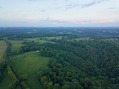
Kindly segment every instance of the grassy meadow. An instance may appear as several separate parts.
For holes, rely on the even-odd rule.
[[[21,47],[22,46],[23,46],[22,42],[24,41],[20,40],[11,40],[10,42],[12,45],[11,53],[15,53],[14,52],[18,53],[20,51]]]
[[[49,41],[37,38],[26,38],[22,40],[10,40],[11,45],[12,43],[11,53],[15,53],[17,54],[11,55],[11,60],[12,66],[15,70],[15,71],[19,77],[24,78],[26,83],[30,88],[31,89],[43,89],[41,83],[40,85],[39,76],[39,71],[43,69],[46,69],[47,67],[47,65],[50,59],[47,57],[42,57],[39,52],[33,51],[32,52],[20,53],[21,54],[17,53],[22,49],[20,48],[25,44],[21,44],[25,41],[34,41],[39,43],[40,44],[46,43],[47,42],[51,42]],[[12,79],[11,78],[8,74],[8,71],[6,70],[5,69],[3,78],[0,84],[0,89],[9,89],[9,87],[10,87],[12,83]],[[4,41],[0,41],[0,62],[3,61],[3,57],[7,46],[6,45]],[[16,89],[20,89],[19,85]],[[10,84],[8,83],[11,82]],[[5,85],[7,84],[8,86]]]
[[[43,57],[41,57],[39,53],[35,52],[26,52],[28,53],[21,54],[14,56],[10,59],[13,59],[11,60],[12,64],[15,69],[15,70],[19,76],[27,78],[26,79],[26,81],[28,85],[31,89],[40,89],[40,88],[42,89],[42,87],[39,82],[38,73],[40,69],[42,69],[47,68],[47,64],[49,60],[49,58]]]
[[[3,62],[4,60],[4,58],[7,46],[6,45],[4,41],[0,41],[0,62]]]

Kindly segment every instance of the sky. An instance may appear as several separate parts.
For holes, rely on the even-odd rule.
[[[86,27],[84,26],[89,27],[119,27],[119,0],[0,0],[0,27]]]

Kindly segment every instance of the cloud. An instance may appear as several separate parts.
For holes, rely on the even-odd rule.
[[[46,20],[42,20],[42,22],[46,22],[57,23],[66,23],[67,21],[54,20],[48,17]]]
[[[67,4],[69,5],[65,5],[66,10],[67,9],[70,9],[75,8],[79,6],[79,4]]]
[[[107,9],[113,10],[116,9],[115,7],[111,7]]]
[[[87,3],[81,5],[82,8],[84,8],[92,6],[100,3],[104,1],[107,1],[105,0],[97,0]]]
[[[63,20],[59,20],[48,17],[44,20],[41,20],[37,22],[45,24],[50,24],[55,26],[56,25],[68,25],[68,24],[72,25],[72,23],[68,21]]]
[[[85,20],[73,21],[74,24],[81,25],[90,25],[88,26],[94,25],[92,26],[97,25],[104,26],[108,25],[113,26],[111,25],[119,26],[117,25],[119,22],[119,20],[107,19],[101,19],[103,20],[99,19],[101,20]]]
[[[66,9],[70,9],[78,7],[84,8],[92,6],[103,2],[104,1],[110,1],[108,0],[93,0],[91,1],[83,4],[77,3],[79,4],[72,4],[74,3],[66,5],[65,6]],[[69,0],[65,0],[67,1]]]
[[[42,12],[46,12],[46,10],[44,9],[42,10],[40,11]]]

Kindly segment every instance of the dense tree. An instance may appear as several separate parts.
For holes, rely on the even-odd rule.
[[[40,49],[40,54],[43,56],[51,57],[52,59],[49,63],[49,69],[48,71],[44,71],[40,77],[41,77],[41,80],[43,75],[47,81],[45,81],[46,84],[49,84],[49,82],[52,82],[52,87],[53,87],[57,84],[59,85],[60,89],[62,88],[63,89],[115,89],[119,86],[118,79],[117,81],[119,74],[119,58],[118,51],[119,53],[119,48],[117,44],[113,44],[113,42],[106,41],[100,40],[95,40],[81,41],[75,42],[77,41],[61,41],[61,40],[55,44],[47,43],[43,44],[41,48]],[[45,83],[42,81],[41,82],[44,84]]]
[[[0,65],[0,82],[2,80],[4,69],[6,68],[6,64],[3,62],[1,62]]]
[[[115,42],[115,40],[111,41],[103,38],[109,38],[107,37],[115,38],[113,37],[119,38],[118,32],[117,34],[111,30],[107,32],[103,32],[103,30],[99,30],[91,29],[88,28],[84,30],[80,30],[81,32],[80,34],[78,27],[77,30],[73,30],[74,28],[68,29],[70,28],[66,28],[62,30],[61,31],[58,27],[57,31],[52,29],[52,31],[49,30],[44,28],[41,29],[37,28],[34,32],[34,28],[30,29],[24,30],[24,28],[20,28],[23,30],[10,30],[7,32],[3,30],[1,30],[0,40],[1,39],[5,37],[8,37],[8,39],[20,39],[37,37],[41,40],[48,40],[54,42],[54,43],[37,44],[39,43],[32,41],[24,41],[23,44],[24,44],[21,49],[19,53],[15,53],[15,55],[21,53],[32,51],[36,51],[39,50],[39,55],[49,57],[51,58],[48,65],[48,69],[46,70],[40,71],[40,81],[45,89],[118,89],[119,87],[119,46],[116,41],[118,41],[118,38]],[[77,40],[77,38],[82,37],[86,37],[88,36],[92,39],[84,40]],[[57,38],[51,39],[46,38],[51,36],[63,36],[59,39],[55,39]],[[2,75],[2,71],[3,67],[0,67],[0,76]],[[26,76],[20,76],[25,80],[26,80]],[[23,84],[26,88],[27,88],[27,84]],[[119,32],[118,31],[117,28],[115,31]]]

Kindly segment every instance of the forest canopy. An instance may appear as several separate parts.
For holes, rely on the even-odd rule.
[[[48,68],[49,69],[40,71],[40,75],[39,77],[42,84],[46,89],[118,89],[119,85],[119,60],[119,46],[118,44],[114,44],[114,42],[96,39],[92,40],[71,41],[63,40],[56,40],[56,39],[52,41],[54,42],[58,42],[53,44],[51,43],[45,43],[38,46],[37,43],[31,42],[25,43],[26,45],[22,47],[22,52],[26,52],[27,49],[27,51],[39,50],[40,52],[39,56],[40,55],[47,57],[50,57],[51,59],[48,64]]]
[[[119,36],[119,32],[118,28],[112,29],[114,28],[102,28],[104,29],[96,28],[60,28],[5,28],[1,28],[0,31],[1,33],[0,38],[1,42],[5,43],[6,45],[5,44],[6,49],[4,49],[3,56],[0,63],[0,89],[55,89],[118,89],[119,87]],[[9,31],[5,30],[9,29]],[[4,85],[9,85],[7,86]]]

